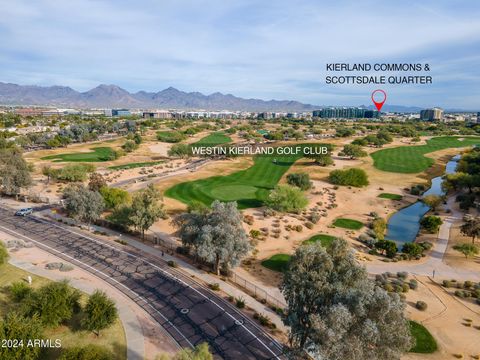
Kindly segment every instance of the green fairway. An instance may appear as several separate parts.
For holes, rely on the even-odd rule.
[[[288,263],[290,260],[291,256],[287,254],[276,254],[272,256],[269,259],[262,261],[261,265],[271,270],[279,272],[284,272],[287,268]]]
[[[214,146],[229,143],[233,140],[228,136],[226,135],[222,132],[214,132],[204,137],[198,141],[190,145],[193,146]]]
[[[403,196],[398,194],[386,193],[382,193],[377,196],[380,198],[394,200],[402,200]]]
[[[262,206],[270,191],[274,188],[285,173],[295,162],[304,155],[299,154],[293,155],[265,156],[254,156],[254,165],[248,169],[225,176],[216,176],[189,182],[180,183],[170,188],[165,192],[165,196],[177,199],[186,204],[190,204],[195,201],[203,203],[208,206],[216,199],[223,201],[237,201],[239,209]],[[309,144],[305,144],[301,146],[306,146]]]
[[[436,351],[438,347],[436,341],[427,329],[422,325],[418,323],[413,321],[409,321],[411,333],[415,340],[415,346],[409,351],[415,353],[432,353]]]
[[[46,156],[41,158],[43,160],[51,160],[54,162],[102,162],[112,160],[115,158],[115,153],[113,149],[109,147],[94,147],[96,148],[91,148],[92,152],[82,152],[72,153],[58,154]]]
[[[327,247],[331,244],[336,237],[331,235],[323,234],[319,234],[312,236],[310,239],[303,241],[303,244],[312,244],[318,242],[320,242],[322,246]]]
[[[333,223],[334,226],[353,230],[358,230],[362,228],[364,224],[359,221],[351,219],[345,218],[337,218]]]
[[[446,136],[444,137],[436,137],[428,140],[426,145],[410,145],[380,150],[370,154],[374,161],[374,165],[377,169],[385,171],[401,173],[416,173],[424,171],[434,164],[434,160],[423,155],[436,151],[449,148],[455,148],[471,146],[480,144],[480,137],[464,137],[466,138],[458,137]]]
[[[164,163],[163,159],[160,161],[141,162],[129,163],[130,164],[117,165],[108,167],[108,169],[115,170],[131,169],[141,167],[146,167],[153,166]]]

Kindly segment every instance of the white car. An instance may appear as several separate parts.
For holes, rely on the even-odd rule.
[[[33,208],[23,208],[19,210],[14,214],[17,216],[25,216],[29,215],[33,213]]]

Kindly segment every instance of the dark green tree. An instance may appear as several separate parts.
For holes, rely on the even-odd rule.
[[[293,357],[306,358],[306,351],[311,356],[318,359],[339,360],[347,359],[398,360],[412,347],[412,340],[409,327],[404,314],[405,304],[397,294],[389,294],[369,279],[365,268],[359,266],[347,242],[342,239],[337,239],[326,249],[318,243],[299,247],[291,259],[282,284],[282,290],[288,305],[288,310],[284,322],[290,328],[289,339]]]
[[[118,317],[117,309],[114,302],[110,299],[107,296],[103,291],[96,290],[89,298],[84,309],[85,316],[82,322],[82,324],[87,330],[92,331],[98,336],[100,334],[100,330],[110,327]]]

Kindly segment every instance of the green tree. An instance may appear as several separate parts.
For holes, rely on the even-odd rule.
[[[324,144],[322,145],[318,145],[318,147],[328,148],[327,149],[326,153],[323,151],[317,151],[315,150],[305,156],[306,158],[313,159],[316,165],[323,166],[323,167],[328,166],[333,164],[334,162],[332,158],[331,153],[334,147],[333,145],[329,144]]]
[[[380,240],[375,243],[375,248],[379,250],[386,256],[389,258],[394,258],[397,253],[398,249],[395,242],[390,240]]]
[[[437,233],[439,229],[440,225],[444,224],[440,217],[431,215],[429,216],[423,217],[420,222],[420,224],[427,232],[432,233]]]
[[[163,203],[160,202],[161,198],[161,194],[151,183],[147,188],[134,194],[132,201],[130,216],[130,224],[137,230],[141,232],[143,239],[146,230],[147,230],[158,220],[166,215],[166,214],[163,208]]]
[[[31,185],[32,181],[30,173],[31,168],[23,158],[21,150],[15,147],[12,148],[0,149],[0,189],[8,195],[15,195],[19,194],[22,188],[27,188]]]
[[[53,282],[43,286],[37,290],[33,291],[32,294],[25,299],[22,305],[26,315],[31,317],[37,315],[43,324],[50,327],[56,327],[65,321],[71,319],[72,315],[80,310],[79,300],[80,298],[80,292],[77,290],[70,287],[67,281],[63,281],[59,282]]]
[[[410,242],[406,242],[408,243],[403,244],[402,251],[402,253],[407,254],[410,258],[422,255],[422,254],[425,249],[419,244]]]
[[[39,359],[41,348],[37,346],[27,346],[28,342],[34,339],[43,339],[43,327],[37,315],[30,317],[25,317],[16,312],[9,312],[2,321],[0,318],[0,339],[15,339],[23,342],[24,346],[12,347],[8,347],[0,346],[0,359],[5,360],[34,360]]]
[[[361,157],[366,157],[368,154],[364,151],[360,145],[351,144],[347,144],[339,154],[341,156],[350,157],[351,159],[355,159]]]
[[[94,172],[90,174],[88,186],[89,190],[94,191],[100,191],[101,188],[107,186],[107,183],[104,177],[104,176],[99,173]]]
[[[381,218],[377,218],[372,221],[372,229],[375,233],[376,237],[378,240],[382,240],[384,239],[384,235],[387,227],[387,223],[386,223],[385,219]]]
[[[292,173],[287,175],[287,183],[290,185],[295,186],[299,188],[304,191],[308,190],[312,188],[312,181],[311,183],[309,174],[305,173]]]
[[[92,331],[98,336],[100,334],[100,330],[106,329],[112,325],[118,317],[118,312],[114,302],[110,299],[107,296],[103,291],[96,290],[89,298],[84,309],[85,316],[82,322],[82,324],[87,330]]]
[[[355,168],[351,168],[346,170],[334,170],[330,172],[329,176],[329,180],[332,184],[350,186],[361,187],[365,186],[369,184],[368,177],[366,173],[363,169]]]
[[[472,238],[472,244],[476,243],[475,242],[476,237],[480,236],[480,217],[469,217],[465,220],[464,224],[461,225],[460,229],[462,234],[466,236],[468,236]]]
[[[140,133],[135,133],[135,135],[133,137],[133,141],[138,145],[139,145],[143,142],[142,135],[141,137]]]
[[[243,257],[247,255],[251,248],[248,237],[242,225],[242,214],[238,211],[236,202],[223,203],[216,200],[212,204],[212,209],[208,212],[194,212],[182,214],[175,218],[174,222],[179,228],[179,233],[183,245],[195,249],[196,256],[213,265],[214,271],[219,275],[221,269],[227,271],[238,264]]]
[[[441,196],[432,194],[432,195],[423,196],[422,201],[434,211],[436,211],[436,208],[443,203],[443,199]]]
[[[454,249],[460,252],[468,259],[468,257],[472,257],[478,254],[479,253],[479,249],[477,245],[473,244],[465,243],[461,244],[458,244],[453,246],[453,250]]]
[[[128,140],[122,145],[122,149],[127,153],[129,153],[137,149],[138,148],[138,144],[131,140]]]
[[[9,256],[9,254],[3,242],[1,240],[0,243],[0,265],[1,265],[5,264],[8,260]]]
[[[114,209],[120,206],[125,205],[131,205],[131,197],[128,191],[122,189],[105,186],[102,186],[99,191],[102,196],[105,203],[105,207],[108,209]]]
[[[207,343],[202,343],[198,345],[193,349],[184,349],[182,350],[174,356],[173,360],[213,360],[213,356],[209,350],[209,347]]]
[[[91,344],[81,347],[74,347],[68,348],[64,350],[58,360],[111,360],[115,358],[115,355],[106,348],[98,345]]]
[[[307,205],[308,201],[303,192],[299,188],[288,185],[278,185],[275,189],[271,191],[266,201],[265,201],[267,206],[275,210],[285,212],[290,212],[297,213],[304,209]]]
[[[168,156],[173,157],[185,158],[190,156],[191,154],[191,149],[189,145],[188,144],[178,143],[180,144],[175,144],[171,146],[171,147],[168,151]]]
[[[398,359],[413,346],[408,323],[404,315],[405,305],[397,294],[389,294],[370,280],[364,267],[360,267],[346,241],[342,239],[337,239],[326,249],[318,243],[299,247],[292,257],[281,287],[288,306],[288,311],[284,321],[290,328],[289,338],[293,356],[304,359],[306,350],[313,358],[334,360],[347,359]]]
[[[54,177],[59,180],[62,180],[68,182],[84,182],[87,178],[87,174],[95,171],[95,166],[91,164],[71,164],[65,166],[57,171],[54,172]]]
[[[103,199],[99,192],[90,190],[82,184],[73,184],[66,187],[63,193],[65,205],[68,215],[80,221],[90,224],[98,219],[105,208],[105,204]]]

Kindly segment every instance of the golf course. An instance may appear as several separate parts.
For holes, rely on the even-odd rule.
[[[374,161],[374,166],[378,169],[384,171],[400,173],[417,173],[425,171],[434,164],[434,160],[424,155],[426,154],[449,148],[458,148],[471,146],[480,144],[480,137],[463,137],[443,136],[441,137],[435,137],[427,141],[426,145],[411,146],[411,145],[379,150],[371,154]]]
[[[80,152],[72,153],[58,154],[46,156],[41,158],[43,160],[51,160],[54,162],[101,162],[108,161],[114,159],[114,150],[109,147],[94,147],[96,148],[91,148],[92,152]]]
[[[226,135],[222,132],[214,132],[204,137],[198,141],[190,145],[193,146],[215,146],[229,143],[233,140],[228,136]]]
[[[282,155],[273,157],[266,155],[258,155],[254,157],[254,165],[247,169],[225,176],[215,176],[203,179],[178,184],[168,189],[164,195],[168,197],[176,199],[186,204],[191,204],[197,202],[203,203],[208,206],[215,200],[226,201],[237,201],[239,209],[242,209],[262,206],[269,193],[277,184],[285,173],[303,155]]]

